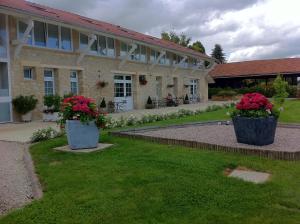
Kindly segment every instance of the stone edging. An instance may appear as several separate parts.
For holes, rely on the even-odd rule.
[[[172,127],[177,128],[185,127],[193,125],[213,125],[221,123],[222,125],[227,124],[227,122],[221,121],[213,121],[211,122],[201,122],[191,123],[180,125],[175,125],[160,127],[150,127],[133,129],[129,129],[122,131],[113,131],[108,133],[112,135],[120,137],[128,137],[134,139],[139,139],[146,140],[163,144],[172,145],[179,145],[192,148],[203,149],[207,149],[215,151],[231,152],[240,153],[247,155],[254,155],[271,159],[287,160],[291,161],[300,160],[300,152],[291,152],[273,151],[261,149],[245,148],[236,147],[232,147],[200,142],[185,140],[174,139],[154,137],[150,136],[139,135],[134,132],[138,131],[140,133],[144,131],[155,130],[163,128],[163,129]],[[300,124],[284,124],[280,123],[277,127],[294,128],[300,129]]]

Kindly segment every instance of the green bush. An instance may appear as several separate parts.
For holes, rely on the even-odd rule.
[[[40,129],[34,132],[31,138],[31,142],[33,143],[48,140],[57,137],[61,136],[64,134],[61,132],[59,132],[54,129],[50,127],[45,129]]]
[[[297,86],[296,85],[292,86],[294,85],[289,85],[288,84],[287,91],[289,95],[288,97],[295,98],[297,97]]]
[[[216,95],[217,96],[221,96],[226,97],[226,96],[230,97],[238,95],[237,94],[237,92],[233,90],[223,90],[219,91]]]
[[[36,105],[37,105],[38,101],[33,95],[29,96],[24,96],[20,95],[13,99],[12,103],[13,103],[14,108],[16,111],[18,113],[22,115],[23,115],[35,109]]]
[[[47,108],[48,109],[52,109],[52,112],[58,112],[60,111],[60,107],[62,98],[58,95],[47,95],[49,96],[44,96],[44,104]]]
[[[286,97],[288,97],[289,93],[287,91],[288,86],[288,82],[284,81],[282,76],[279,74],[276,78],[273,84],[275,91],[274,100],[277,105],[281,107],[282,106],[284,102]]]

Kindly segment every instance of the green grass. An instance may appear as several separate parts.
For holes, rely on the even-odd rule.
[[[31,147],[31,153],[34,160],[37,172],[43,185],[44,195],[41,200],[35,201],[22,209],[17,210],[0,219],[0,223],[36,223],[40,224],[47,223],[115,223],[119,224],[166,223],[199,223],[203,224],[250,223],[264,223],[281,224],[300,223],[300,163],[263,159],[253,156],[246,156],[237,154],[197,150],[181,147],[162,145],[139,140],[112,137],[103,132],[101,140],[115,144],[112,148],[104,151],[87,154],[73,154],[54,151],[54,147],[65,145],[67,141],[64,137],[36,144]],[[264,184],[257,185],[224,176],[223,172],[226,167],[244,166],[256,170],[271,172],[272,176],[271,180]],[[186,118],[155,123],[161,125],[190,122],[194,121],[227,119],[226,110],[221,110]],[[286,102],[286,109],[283,113],[281,119],[286,122],[299,122],[299,117],[293,115],[290,110],[299,111],[299,101]]]

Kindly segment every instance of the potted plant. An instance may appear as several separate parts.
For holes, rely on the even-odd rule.
[[[107,111],[106,110],[106,103],[105,98],[103,98],[100,104],[100,110],[103,112]]]
[[[45,108],[43,111],[43,121],[57,121],[58,119],[58,113],[60,109],[60,106],[62,98],[58,95],[47,95],[49,96],[44,96],[44,104]]]
[[[184,104],[189,104],[190,103],[189,98],[187,93],[184,99],[184,103],[183,101]]]
[[[38,102],[38,100],[33,95],[29,96],[24,96],[20,95],[13,99],[12,103],[13,103],[14,108],[16,111],[16,112],[20,114],[23,122],[30,122],[32,119],[32,110],[34,110],[35,109]]]
[[[237,140],[239,143],[243,143],[253,145],[257,145],[259,146],[272,144],[274,141],[277,124],[277,119],[280,113],[274,109],[273,105],[264,95],[257,93],[248,93],[243,96],[241,100],[236,106],[236,108],[231,115]]]
[[[146,80],[146,76],[144,75],[140,75],[139,78],[140,85],[146,85],[148,81]]]
[[[147,102],[145,108],[148,109],[153,109],[154,107],[151,97],[149,96],[147,100]]]
[[[98,88],[103,88],[107,86],[109,84],[107,82],[99,80],[96,84],[97,88],[100,89]]]
[[[75,96],[68,98],[64,99],[62,105],[60,115],[61,119],[60,120],[61,126],[65,126],[69,147],[74,150],[79,149],[92,148],[96,148],[98,145],[100,130],[99,132],[100,126],[103,126],[103,121],[101,124],[102,119],[104,115],[99,113],[96,105],[95,100],[81,96]]]

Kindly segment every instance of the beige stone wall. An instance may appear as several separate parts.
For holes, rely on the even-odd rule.
[[[34,112],[34,119],[40,119],[43,107],[44,85],[44,78],[43,73],[45,68],[53,68],[55,72],[55,84],[56,93],[62,95],[70,92],[70,70],[77,70],[79,75],[79,84],[80,94],[95,98],[98,102],[104,97],[106,102],[114,100],[114,72],[119,71],[120,73],[132,75],[133,84],[132,88],[134,107],[136,109],[141,109],[145,107],[148,96],[156,97],[156,77],[161,77],[161,89],[162,97],[166,97],[168,93],[176,94],[177,97],[182,97],[189,92],[189,88],[184,87],[184,84],[188,83],[190,79],[199,79],[199,94],[204,102],[207,100],[207,95],[208,84],[204,76],[204,72],[197,71],[191,75],[191,69],[184,69],[178,68],[175,72],[173,67],[157,65],[151,71],[149,65],[142,63],[128,61],[122,68],[118,68],[121,60],[97,56],[85,56],[79,65],[75,64],[80,54],[74,52],[70,53],[58,50],[54,50],[27,46],[23,47],[18,58],[13,58],[15,46],[11,44],[11,68],[12,96],[13,98],[20,94],[25,95],[34,95],[39,99],[39,104],[37,108]],[[34,67],[35,75],[34,80],[24,80],[23,75],[23,70],[24,66]],[[15,21],[11,19],[10,35],[12,40],[16,38]],[[140,85],[139,80],[139,75],[146,75],[147,85]],[[99,80],[107,82],[107,86],[103,88],[97,88],[96,84]],[[78,34],[74,30],[73,37],[78,40]],[[73,41],[74,49],[78,45],[78,41]],[[175,84],[174,88],[166,88],[170,84]],[[17,115],[13,119],[18,120]],[[175,77],[177,82],[173,83]]]

